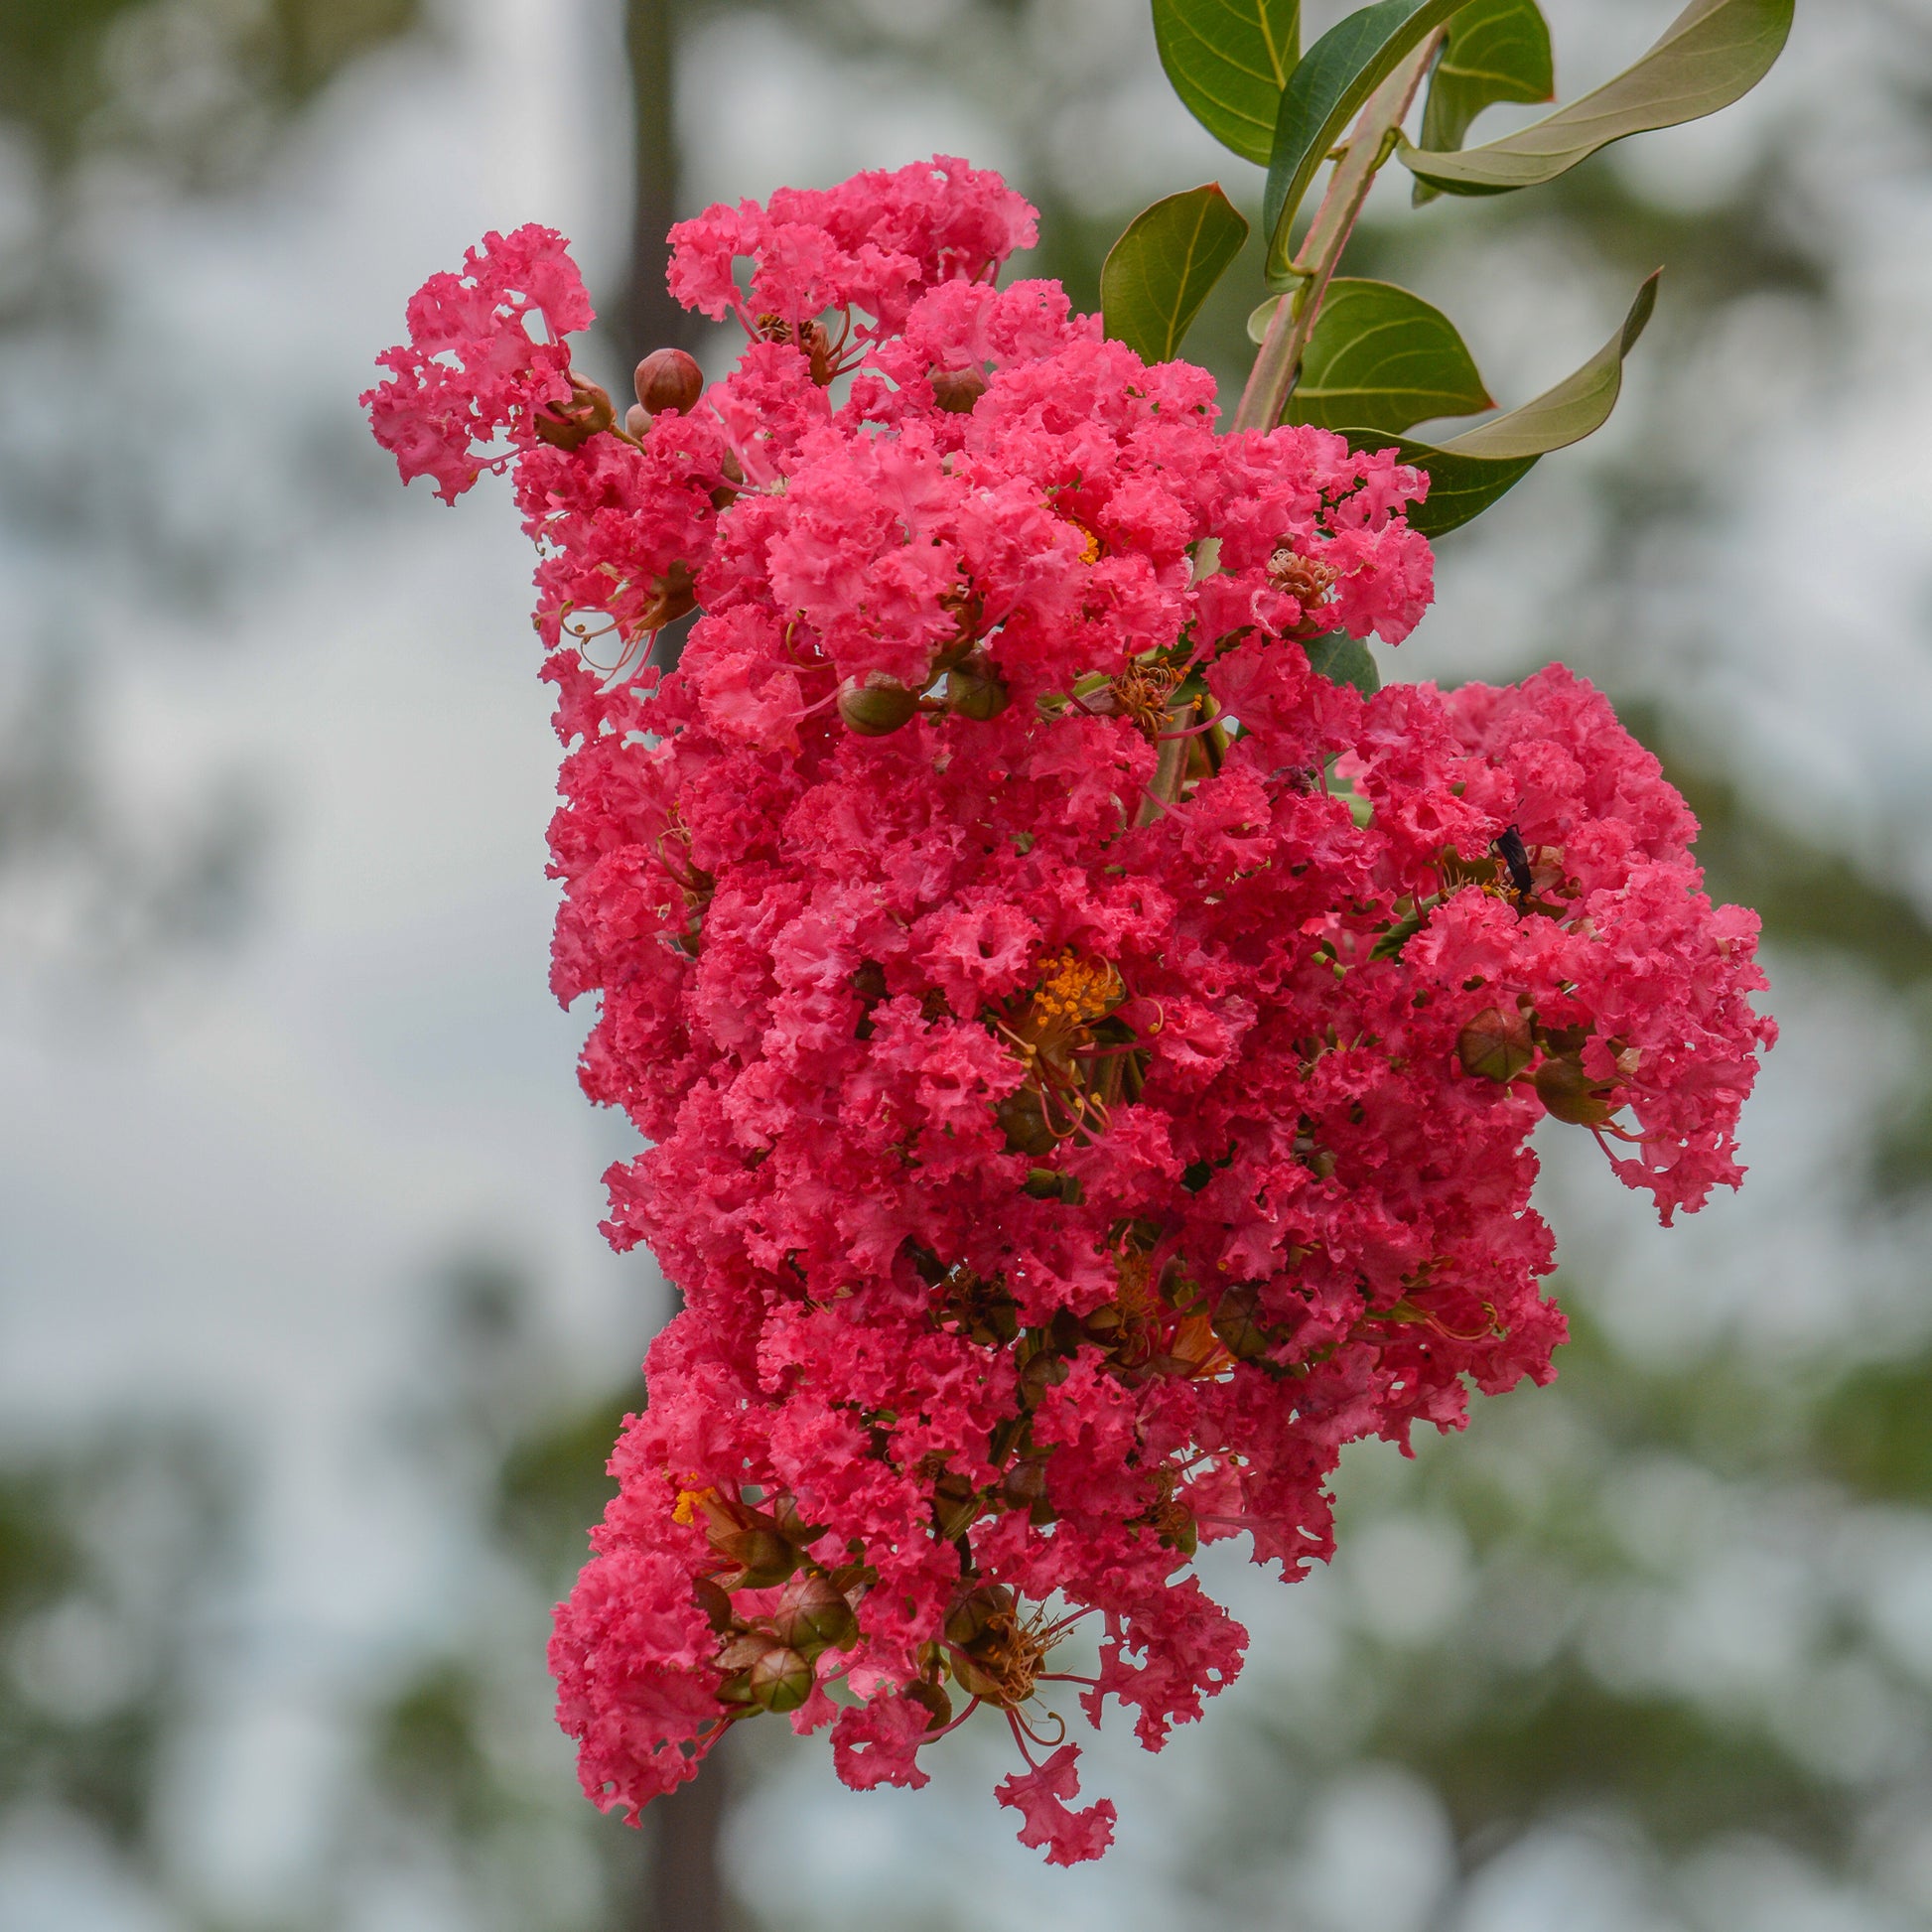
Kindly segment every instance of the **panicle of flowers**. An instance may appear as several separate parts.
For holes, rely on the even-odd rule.
[[[1553,1243],[1531,1204],[1533,1131],[1547,1115],[1591,1133],[1668,1217],[1737,1179],[1732,1127],[1772,1027],[1752,1011],[1754,918],[1705,898],[1685,805],[1591,687],[1558,667],[1512,689],[1394,686],[1370,698],[1314,674],[1303,644],[1331,630],[1404,638],[1432,598],[1431,551],[1404,518],[1428,479],[1313,428],[1217,436],[1212,378],[1179,361],[1149,368],[1044,281],[992,281],[1035,217],[998,178],[945,160],[706,214],[676,230],[670,284],[688,305],[742,320],[752,340],[722,382],[652,357],[625,428],[560,345],[589,310],[556,236],[526,227],[429,284],[369,405],[384,444],[452,496],[504,452],[539,559],[537,616],[566,755],[550,848],[562,890],[552,985],[598,1002],[580,1072],[588,1095],[626,1111],[648,1148],[610,1173],[612,1241],[649,1244],[686,1301],[648,1355],[649,1402],[616,1449],[620,1488],[556,1629],[551,1658],[590,1795],[627,1814],[688,1778],[727,1726],[768,1713],[829,1736],[849,1785],[923,1784],[920,1752],[983,1705],[1005,1720],[1024,1765],[996,1793],[1056,1863],[1097,1857],[1113,1836],[1111,1804],[1081,1807],[1067,1716],[1122,1702],[1150,1749],[1238,1672],[1246,1635],[1190,1574],[1198,1543],[1240,1536],[1291,1579],[1332,1549],[1326,1482],[1345,1442],[1462,1423],[1468,1393],[1548,1378],[1563,1317],[1540,1293]],[[647,661],[661,625],[700,611],[670,675]]]

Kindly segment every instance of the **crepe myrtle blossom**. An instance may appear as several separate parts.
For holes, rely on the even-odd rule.
[[[764,1713],[828,1735],[849,1785],[923,1784],[922,1752],[984,1706],[1007,1723],[1021,1763],[996,1794],[1054,1863],[1098,1857],[1113,1836],[1111,1804],[1082,1805],[1068,1718],[1119,1701],[1152,1750],[1239,1671],[1246,1635],[1190,1574],[1198,1543],[1237,1537],[1292,1579],[1332,1551],[1327,1480],[1346,1442],[1462,1425],[1469,1393],[1548,1379],[1564,1319],[1538,1287],[1554,1263],[1529,1139],[1547,1114],[1592,1135],[1666,1218],[1739,1178],[1732,1128],[1772,1026],[1753,1012],[1755,917],[1705,897],[1685,804],[1588,684],[1555,667],[1515,688],[1393,686],[1370,698],[1315,674],[1305,644],[1331,631],[1403,640],[1432,599],[1432,553],[1404,518],[1428,478],[1313,427],[1217,436],[1213,379],[1179,360],[1149,368],[1047,281],[994,281],[1035,215],[997,177],[947,159],[707,213],[674,229],[670,287],[751,337],[733,372],[710,387],[678,350],[649,358],[627,418],[572,369],[565,341],[591,314],[560,237],[537,226],[495,236],[423,291],[367,404],[382,444],[454,499],[484,470],[507,471],[538,557],[536,618],[565,753],[550,851],[562,887],[552,984],[563,1003],[594,995],[582,1085],[634,1122],[646,1150],[608,1174],[614,1245],[649,1244],[685,1303],[648,1351],[648,1408],[628,1421],[611,1465],[621,1482],[550,1649],[588,1794],[626,1815],[690,1777],[728,1726]],[[699,611],[674,671],[649,661],[656,631]]]

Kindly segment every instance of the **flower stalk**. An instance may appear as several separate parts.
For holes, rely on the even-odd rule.
[[[1278,300],[1232,423],[1233,430],[1269,430],[1280,424],[1325,297],[1377,174],[1393,150],[1395,138],[1444,42],[1447,29],[1439,29],[1416,49],[1371,96],[1336,159],[1324,197],[1290,268],[1296,284]]]

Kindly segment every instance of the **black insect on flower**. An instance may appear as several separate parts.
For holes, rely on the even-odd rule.
[[[1533,893],[1534,880],[1526,847],[1518,827],[1512,823],[1493,841],[1493,847],[1503,862],[1512,886],[1519,897],[1528,897]]]

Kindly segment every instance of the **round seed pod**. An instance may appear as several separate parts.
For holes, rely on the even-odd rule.
[[[1258,1288],[1249,1283],[1232,1289],[1221,1296],[1211,1319],[1212,1333],[1229,1354],[1239,1361],[1255,1360],[1267,1353],[1272,1339],[1260,1316]]]
[[[1613,1090],[1594,1081],[1587,1074],[1579,1058],[1548,1057],[1533,1076],[1537,1094],[1550,1114],[1566,1123],[1598,1128],[1609,1121],[1612,1109],[1607,1097]]]
[[[747,1673],[747,1685],[750,1701],[766,1711],[780,1715],[800,1708],[810,1697],[815,1681],[811,1663],[795,1649],[779,1644],[765,1651]]]
[[[780,1643],[808,1657],[828,1647],[846,1648],[858,1637],[857,1621],[848,1599],[823,1576],[810,1572],[792,1581],[771,1617],[772,1628]]]
[[[652,415],[667,412],[687,412],[695,405],[703,391],[703,373],[697,361],[683,349],[666,347],[652,352],[637,363],[634,379],[639,406]]]
[[[1008,708],[1011,698],[1003,680],[984,672],[962,667],[948,671],[942,699],[949,712],[976,722],[986,722],[998,716]]]
[[[886,736],[898,730],[914,716],[918,708],[918,694],[881,673],[868,673],[863,681],[848,678],[841,690],[838,702],[839,714],[849,729],[862,736]]]
[[[1458,1035],[1457,1053],[1462,1066],[1470,1073],[1503,1083],[1514,1079],[1536,1056],[1528,1018],[1519,1011],[1491,1007],[1473,1018]]]

